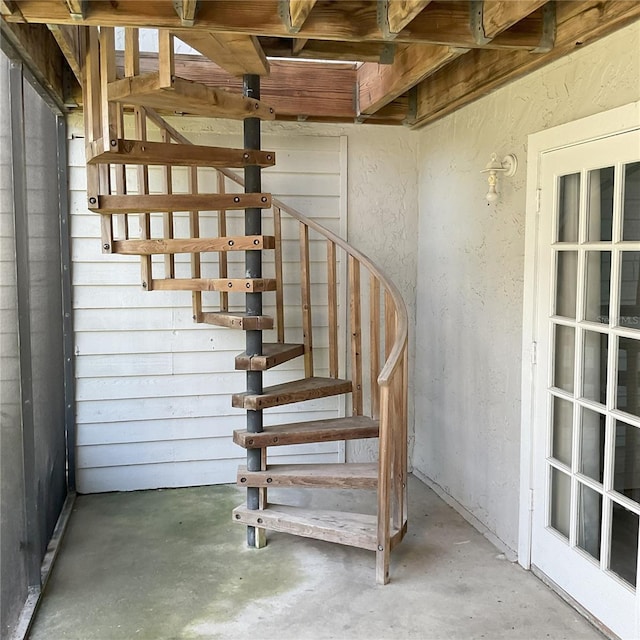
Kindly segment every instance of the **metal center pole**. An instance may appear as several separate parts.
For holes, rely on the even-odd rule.
[[[244,149],[259,150],[261,146],[260,119],[247,117],[244,121]],[[258,250],[246,250],[245,255],[245,278],[262,278],[262,252]],[[261,235],[262,231],[261,217],[262,213],[260,208],[247,208],[245,212],[245,235]],[[245,193],[261,192],[261,168],[257,166],[249,166],[244,168]],[[246,352],[248,356],[262,355],[262,331],[258,330],[246,331]],[[260,99],[260,76],[248,74],[244,76],[243,94],[249,98]],[[263,390],[262,371],[246,371],[247,392],[254,394],[261,394]],[[256,433],[263,431],[263,410],[247,410],[247,432]],[[246,293],[246,314],[251,315],[262,315],[262,293]],[[261,449],[247,449],[247,471],[257,471],[261,470]],[[247,488],[247,508],[254,510],[259,509],[260,493],[259,488]],[[252,547],[256,546],[256,527],[248,526],[247,531],[247,544]]]

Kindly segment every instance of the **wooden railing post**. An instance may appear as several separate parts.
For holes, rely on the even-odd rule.
[[[313,361],[312,319],[311,298],[310,263],[309,254],[309,230],[307,225],[300,223],[300,230],[301,291],[303,340],[305,347],[304,357],[305,377],[312,377],[314,372]]]
[[[361,313],[360,274],[360,264],[354,256],[349,256],[348,266],[349,274],[350,323],[351,337],[351,375],[353,386],[352,393],[353,415],[363,415],[362,374],[362,364]]]
[[[380,284],[379,280],[375,275],[371,274],[370,283],[370,383],[371,405],[371,416],[375,418],[379,417],[379,390],[377,380],[380,370]]]
[[[329,376],[333,378],[338,378],[339,369],[338,346],[338,297],[336,247],[335,243],[331,240],[327,240],[327,259],[328,281],[328,323],[329,345]]]
[[[218,237],[225,237],[227,233],[226,216],[226,210],[221,208],[218,212]],[[228,278],[228,257],[226,252],[219,252],[219,278]],[[220,311],[228,311],[229,307],[228,298],[228,292],[221,290],[219,298],[219,305]],[[224,194],[226,190],[225,183],[225,176],[221,173],[216,171],[217,179],[217,193]]]
[[[276,300],[276,317],[277,341],[281,344],[285,342],[284,308],[283,271],[282,240],[281,215],[281,209],[275,205],[273,208],[273,217],[275,244],[275,250],[274,254],[275,266],[276,290],[275,294]]]

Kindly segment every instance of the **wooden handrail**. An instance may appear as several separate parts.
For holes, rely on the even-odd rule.
[[[380,283],[392,298],[396,313],[396,336],[395,341],[378,377],[377,382],[380,387],[388,387],[395,372],[402,366],[403,352],[408,342],[408,317],[404,301],[396,285],[364,254],[356,249],[330,230],[278,199],[273,197],[272,204],[281,210],[334,243],[367,268],[369,272],[377,277]],[[190,140],[169,124],[158,114],[153,109],[147,108],[147,116],[157,127],[166,129],[176,142],[184,144],[193,144]],[[230,170],[219,168],[216,170],[240,186],[244,185],[242,178]]]

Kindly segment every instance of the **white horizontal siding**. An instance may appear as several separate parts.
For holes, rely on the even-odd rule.
[[[87,211],[83,137],[79,121],[72,119],[69,148],[76,380],[78,487],[84,493],[235,482],[237,465],[243,463],[245,451],[232,443],[232,431],[245,427],[245,412],[231,407],[231,394],[245,390],[245,374],[234,370],[234,357],[244,349],[244,332],[192,323],[191,292],[143,291],[140,286],[140,263],[137,257],[102,255],[99,216]],[[263,148],[275,151],[277,165],[263,172],[263,189],[339,234],[346,227],[343,161],[340,138],[288,136],[264,136]],[[302,341],[298,264],[299,250],[297,223],[283,216],[284,291],[288,341]],[[334,397],[266,410],[265,425],[341,416],[344,400]],[[314,324],[327,328],[326,243],[313,233],[311,237],[311,271]],[[342,454],[340,444],[325,443],[296,447],[274,448],[269,456],[280,461],[338,461]],[[212,122],[190,118],[184,120],[185,134],[196,144],[241,147],[239,137],[211,132]],[[265,373],[265,386],[303,377],[301,358]],[[324,374],[328,366],[326,328],[313,338],[317,376]],[[229,252],[229,277],[242,277],[244,253]],[[215,191],[215,172],[199,168],[199,187],[202,192]],[[202,217],[201,236],[217,236],[217,219],[214,211]],[[243,212],[228,212],[228,234],[243,234]],[[187,169],[175,168],[172,173],[174,192],[186,191]],[[203,277],[217,277],[217,253],[203,257]],[[189,277],[189,256],[176,256],[177,276]],[[188,216],[176,213],[176,236],[188,235]],[[217,310],[219,294],[206,291],[202,298],[206,310]],[[264,251],[264,277],[274,277],[273,252]],[[275,314],[273,292],[264,295],[265,313]],[[231,308],[243,309],[243,294],[229,294]],[[271,212],[264,211],[264,234],[273,233]],[[160,177],[159,168],[150,168],[151,192]],[[154,258],[154,277],[162,277],[162,258]],[[264,332],[264,341],[275,341],[275,331]],[[135,171],[128,167],[128,181],[135,186]],[[156,215],[151,228],[160,230],[161,217]],[[230,193],[238,189],[227,182]]]

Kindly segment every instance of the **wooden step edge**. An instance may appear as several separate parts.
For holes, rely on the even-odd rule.
[[[151,289],[154,290],[165,290],[176,291],[180,290],[199,291],[217,291],[240,292],[246,293],[274,291],[276,288],[276,279],[214,279],[192,278],[168,278],[166,279],[153,279]]]
[[[246,487],[318,488],[376,490],[378,483],[378,463],[325,463],[323,464],[284,464],[268,465],[267,470],[251,472],[247,471],[246,466],[239,466],[237,474],[237,485]]]
[[[238,210],[249,208],[267,209],[271,207],[271,194],[265,193],[249,193],[245,194],[174,194],[166,195],[162,194],[140,195],[133,194],[121,195],[106,195],[88,194],[88,209],[94,213],[105,214],[113,214],[196,211]]]
[[[241,330],[269,330],[274,328],[274,318],[270,316],[253,316],[238,312],[230,312],[221,311],[217,312],[203,312],[198,320],[201,323]]]
[[[360,439],[378,437],[379,431],[379,421],[365,416],[350,416],[343,418],[337,418],[305,422],[292,423],[267,427],[261,433],[250,433],[245,429],[233,431],[233,439],[234,443],[244,448],[261,448],[269,446],[283,446],[287,445]]]
[[[304,508],[273,504],[262,510],[249,510],[244,503],[232,511],[232,520],[236,523],[253,526],[275,531],[347,545],[374,551],[377,549],[377,521],[376,516],[355,513]]]
[[[144,141],[119,138],[102,138],[87,144],[87,164],[102,164],[107,163],[137,165],[169,165],[179,166],[231,168],[243,168],[249,166],[269,167],[275,165],[276,153],[271,151],[217,147]]]
[[[232,395],[232,407],[250,410],[259,410],[277,406],[349,393],[353,390],[351,381],[338,379],[313,377],[265,388],[262,394],[253,394],[246,392]]]
[[[234,236],[203,238],[155,239],[114,240],[112,244],[113,253],[124,255],[160,255],[183,254],[271,249],[275,248],[275,236],[251,235],[253,236]]]
[[[303,355],[305,350],[304,344],[272,343],[263,343],[263,353],[260,355],[248,356],[245,351],[235,357],[235,369],[247,371],[264,371],[272,368]]]

